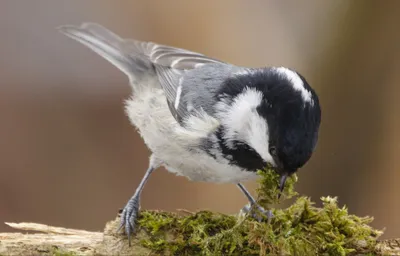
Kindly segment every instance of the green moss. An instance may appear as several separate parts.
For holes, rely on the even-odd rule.
[[[285,209],[273,209],[274,216],[271,220],[257,221],[247,216],[241,217],[203,211],[186,216],[163,212],[143,211],[139,219],[139,226],[149,234],[148,238],[141,241],[142,245],[158,253],[170,255],[304,255],[346,255],[354,253],[370,252],[374,247],[381,232],[372,228],[368,225],[373,219],[368,217],[359,217],[348,214],[347,207],[339,207],[336,198],[328,197],[321,198],[322,208],[315,207],[308,197],[298,197],[292,205]],[[277,185],[279,178],[273,170],[267,170],[259,173],[261,177],[258,190],[258,201],[263,207],[267,208],[279,202]],[[280,201],[291,198],[297,194],[293,188],[298,178],[294,176],[288,179],[287,184]]]
[[[258,184],[257,192],[258,198],[257,200],[259,204],[266,208],[270,207],[272,205],[280,203],[280,202],[298,195],[294,188],[294,186],[298,179],[295,174],[287,178],[287,179],[283,193],[281,195],[280,199],[278,199],[279,191],[278,187],[279,179],[279,174],[272,170],[267,170],[263,171],[258,171],[258,174],[260,177]]]

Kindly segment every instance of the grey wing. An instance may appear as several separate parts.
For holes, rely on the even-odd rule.
[[[87,46],[102,56],[127,74],[131,81],[138,79],[146,73],[155,72],[158,77],[161,86],[164,90],[170,111],[177,121],[181,123],[182,119],[189,114],[189,109],[181,99],[187,94],[194,92],[189,88],[183,88],[184,84],[183,81],[187,73],[191,70],[197,69],[202,66],[213,63],[224,63],[218,60],[210,58],[201,54],[182,49],[157,44],[150,42],[145,42],[129,39],[124,39],[115,34],[102,26],[95,23],[85,23],[80,26],[63,26],[59,28],[61,32]],[[202,86],[201,81],[195,86]],[[191,98],[196,97],[191,94]],[[204,98],[204,95],[198,95]]]
[[[161,85],[165,93],[170,111],[176,120],[180,123],[190,114],[192,106],[187,105],[189,102],[182,100],[186,94],[190,93],[185,86],[184,80],[187,73],[190,70],[196,69],[207,64],[218,63],[222,64],[224,62],[197,53],[186,50],[153,43],[140,42],[131,40],[127,40],[126,42],[141,48],[145,54],[155,66],[156,71]],[[205,86],[200,83],[195,86]],[[199,90],[200,92],[205,90]],[[201,97],[203,95],[197,95]]]

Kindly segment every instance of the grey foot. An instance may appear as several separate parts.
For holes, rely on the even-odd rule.
[[[261,222],[265,216],[269,221],[273,216],[273,214],[271,210],[266,210],[262,207],[257,204],[253,204],[249,203],[242,208],[241,212],[245,214],[251,214],[249,215],[258,221]],[[254,211],[256,210],[251,208],[257,208],[255,209],[259,211]],[[263,216],[261,216],[257,213],[259,213]]]
[[[128,202],[124,208],[121,214],[121,223],[119,229],[124,228],[125,232],[128,237],[129,245],[131,245],[131,236],[136,230],[136,221],[138,216],[139,210],[139,197],[132,197]]]

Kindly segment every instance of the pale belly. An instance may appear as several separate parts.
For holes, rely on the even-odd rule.
[[[184,176],[193,181],[201,181],[219,183],[236,183],[257,178],[257,174],[253,172],[246,171],[236,166],[230,165],[226,159],[216,159],[196,148],[196,146],[200,141],[202,134],[196,133],[186,133],[173,117],[169,111],[164,94],[162,89],[151,87],[150,86],[139,91],[130,99],[126,101],[126,111],[132,124],[137,127],[146,144],[158,161],[165,166],[167,170],[178,175]],[[192,151],[187,149],[192,147]]]

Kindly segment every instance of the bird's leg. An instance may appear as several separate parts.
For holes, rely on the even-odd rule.
[[[130,246],[130,241],[131,235],[135,232],[136,226],[135,228],[136,223],[135,223],[138,216],[140,204],[140,196],[143,189],[152,172],[160,165],[156,164],[152,156],[151,158],[149,166],[145,174],[135,192],[133,196],[129,200],[123,210],[121,216],[121,222],[120,226],[118,230],[120,230],[123,226],[128,237],[129,243]]]
[[[258,204],[245,187],[240,183],[237,184],[237,185],[241,191],[242,191],[249,201],[249,203],[242,208],[242,212],[246,213],[250,213],[252,208],[253,207],[257,207],[258,210],[269,219],[273,217],[271,210],[266,210]],[[260,221],[263,219],[255,214],[257,213],[252,212],[251,214],[253,218],[258,219],[256,220]]]

